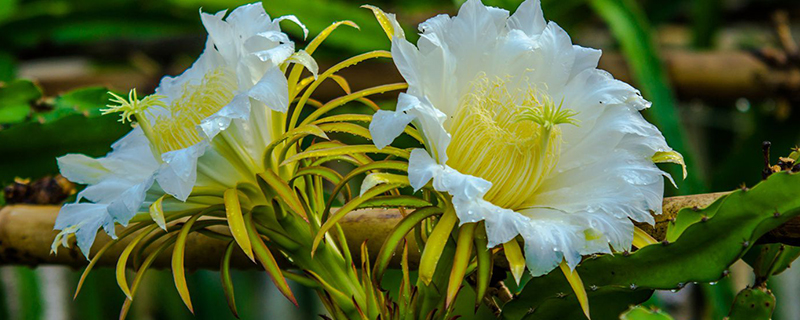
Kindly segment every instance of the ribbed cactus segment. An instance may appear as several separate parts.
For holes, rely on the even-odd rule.
[[[770,320],[774,310],[776,301],[775,297],[770,290],[763,287],[744,288],[738,293],[731,308],[729,315],[726,319],[731,320]]]

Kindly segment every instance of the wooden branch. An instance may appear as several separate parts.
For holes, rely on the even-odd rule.
[[[21,265],[34,266],[42,264],[68,265],[76,268],[87,264],[86,258],[73,245],[71,249],[60,248],[57,255],[50,254],[50,246],[56,233],[52,229],[59,206],[49,206],[13,205],[0,209],[0,265]],[[385,237],[402,217],[397,210],[371,209],[352,212],[343,219],[342,226],[348,237],[348,243],[354,255],[358,255],[360,245],[366,240],[371,258],[376,256]],[[199,269],[218,269],[220,259],[227,243],[195,233],[189,236],[185,259],[187,267]],[[656,226],[637,224],[659,241],[664,238],[668,222],[675,217],[679,209],[687,207],[704,207],[726,193],[712,193],[688,196],[665,198],[662,215],[656,215]],[[800,219],[795,219],[765,236],[770,242],[796,243],[800,238]],[[132,237],[128,237],[112,247],[98,262],[98,266],[114,266],[119,255]],[[233,265],[238,268],[257,268],[254,264],[243,255],[238,253],[233,258]],[[155,268],[169,268],[171,251],[168,250],[153,263]],[[99,232],[92,253],[104,244],[111,240],[105,233]],[[419,253],[414,242],[410,240],[409,260],[413,263],[419,260]],[[228,233],[224,227],[215,231]],[[397,258],[392,264],[399,265]],[[286,261],[278,261],[286,266]]]

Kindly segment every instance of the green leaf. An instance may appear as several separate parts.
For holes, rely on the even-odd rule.
[[[143,239],[153,231],[158,225],[151,225],[136,236],[127,246],[120,255],[117,262],[116,271],[116,276],[117,282],[120,288],[129,300],[133,299],[131,292],[128,285],[126,275],[128,259],[133,250],[139,243]]]
[[[724,7],[721,0],[696,0],[692,2],[691,15],[693,36],[692,43],[695,48],[702,49],[709,49],[713,44],[714,37],[721,24],[721,18]]]
[[[272,253],[261,238],[256,229],[252,217],[252,213],[245,217],[245,222],[247,229],[247,233],[253,246],[253,251],[258,261],[269,275],[273,283],[286,298],[296,306],[298,305],[297,301],[288,284]]]
[[[384,193],[402,186],[398,184],[385,184],[383,185],[377,186],[371,189],[360,196],[355,198],[347,203],[343,206],[324,222],[317,232],[312,243],[311,255],[313,257],[316,250],[326,233],[330,230],[348,213],[354,210],[366,201]]]
[[[735,262],[764,234],[800,214],[800,174],[776,173],[749,190],[739,190],[720,198],[709,208],[716,208],[717,214],[706,220],[690,225],[674,243],[647,246],[631,254],[605,255],[583,261],[577,269],[587,288],[617,288],[633,293],[637,289],[678,289],[688,282],[716,282],[726,274],[726,269]],[[547,275],[531,279],[517,298],[502,308],[508,319],[520,319],[532,308],[542,307],[553,298],[570,291],[569,285],[560,272],[552,272]],[[705,215],[707,209],[698,209],[697,214]]]
[[[294,213],[299,215],[305,219],[309,219],[304,206],[297,195],[288,184],[270,169],[266,169],[265,172],[257,174],[258,182],[263,192],[267,194],[276,194],[281,202],[285,203]]]
[[[702,192],[703,186],[702,178],[686,139],[677,109],[677,103],[658,55],[658,51],[648,22],[639,5],[634,0],[591,0],[591,4],[595,11],[606,21],[615,37],[620,43],[623,52],[628,62],[634,78],[647,99],[653,103],[653,107],[647,112],[653,122],[660,128],[668,143],[677,151],[683,154],[690,173],[685,183],[681,184],[680,192],[687,194]],[[669,172],[675,177],[681,176],[680,168],[669,168]]]
[[[229,307],[233,315],[237,318],[239,318],[238,312],[236,306],[234,295],[234,290],[233,283],[230,272],[230,262],[234,246],[235,246],[235,241],[231,241],[228,245],[225,251],[220,267],[220,272],[221,280],[225,296]]]
[[[0,22],[2,22],[9,18],[14,13],[17,8],[17,0],[0,0]]]
[[[410,151],[389,146],[382,149],[378,149],[373,145],[346,145],[322,149],[308,150],[294,155],[285,160],[281,165],[282,165],[309,158],[315,158],[340,155],[352,155],[358,153],[370,153],[392,155],[407,159],[410,155]]]
[[[492,249],[487,247],[488,243],[487,235],[485,231],[485,227],[483,222],[479,222],[480,225],[477,228],[475,236],[476,260],[477,261],[475,294],[476,298],[475,304],[476,306],[480,305],[487,291],[491,281],[493,268],[493,254]]]
[[[81,111],[85,111],[92,112],[92,115],[100,115],[101,113],[99,109],[104,108],[109,101],[109,92],[108,88],[97,86],[77,89],[58,96],[55,102],[55,108],[66,108],[75,109]]]
[[[145,223],[138,223],[134,225],[127,228],[119,234],[117,240],[110,241],[103,245],[95,254],[91,259],[89,263],[86,267],[82,273],[77,285],[76,286],[76,290],[73,297],[73,300],[76,299],[86,279],[93,268],[104,254],[109,248],[134,232],[148,225]]]
[[[398,196],[378,196],[368,200],[359,205],[358,209],[367,208],[419,208],[431,206],[431,203],[417,197],[411,196],[400,195]]]
[[[186,242],[193,224],[203,215],[199,213],[194,215],[184,224],[179,233],[172,253],[171,264],[175,286],[182,300],[190,312],[194,313],[194,309],[192,304],[188,287],[185,275],[185,262],[184,264]]]
[[[149,269],[149,268],[158,256],[162,253],[176,241],[177,235],[174,234],[169,237],[146,257],[137,271],[134,277],[130,290],[131,297],[134,297],[139,285],[143,279],[145,274]],[[119,319],[122,320],[126,319],[132,303],[132,299],[126,299],[121,309]]]
[[[455,300],[457,294],[461,288],[465,273],[469,264],[472,253],[475,228],[478,223],[466,223],[460,227],[458,234],[456,248],[446,294],[445,308],[450,308]]]
[[[642,306],[636,306],[631,308],[620,316],[620,320],[674,320],[671,316],[663,311],[650,309]]]
[[[16,60],[14,56],[9,53],[4,51],[0,51],[0,81],[9,81],[15,78],[16,72]]]
[[[406,236],[413,228],[426,219],[435,215],[441,215],[443,211],[440,207],[427,207],[418,209],[404,217],[394,228],[389,234],[384,241],[375,262],[373,273],[373,281],[378,284],[380,283],[383,275],[400,242],[404,240]]]
[[[245,224],[238,193],[235,187],[224,191],[224,201],[227,221],[231,233],[235,241],[246,255],[253,261],[255,262],[252,247]]]
[[[57,173],[56,157],[69,153],[80,153],[95,157],[103,155],[109,151],[111,144],[130,130],[130,126],[119,123],[116,116],[112,115],[90,118],[80,115],[71,115],[45,124],[34,122],[20,124],[4,130],[0,130],[0,152],[3,156],[3,161],[0,161],[0,183],[6,183],[13,180],[15,176],[26,177],[40,177],[44,175]]]
[[[0,125],[6,125],[18,123],[25,121],[32,112],[32,106],[36,101],[42,97],[42,90],[32,82],[28,80],[19,80],[14,80],[8,83],[0,84]]]
[[[439,220],[438,220],[425,245],[420,259],[418,279],[425,285],[430,285],[436,272],[438,263],[443,256],[444,249],[449,239],[451,232],[456,225],[457,219],[454,208],[448,206]]]

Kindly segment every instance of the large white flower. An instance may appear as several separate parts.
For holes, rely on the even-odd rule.
[[[56,221],[55,229],[62,230],[53,245],[54,251],[59,242],[66,246],[68,234],[76,233],[78,245],[87,257],[99,226],[114,238],[114,223],[125,225],[139,212],[146,211],[150,204],[168,194],[163,205],[173,210],[187,210],[222,202],[221,195],[227,189],[250,183],[256,191],[255,173],[264,171],[264,149],[281,133],[283,116],[275,113],[286,111],[289,103],[287,81],[280,66],[289,61],[303,63],[316,74],[316,64],[306,53],[295,51],[293,42],[280,30],[279,21],[288,19],[305,28],[293,15],[272,20],[265,12],[261,3],[238,7],[225,18],[226,10],[213,14],[200,13],[208,35],[205,50],[194,64],[181,75],[162,79],[154,95],[139,100],[133,90],[127,99],[115,95],[116,106],[112,106],[107,112],[121,112],[124,122],[135,116],[137,127],[113,146],[113,151],[103,158],[93,159],[83,155],[70,154],[57,159],[62,174],[72,181],[89,185],[78,196],[78,202],[63,206]],[[202,190],[201,195],[194,199],[192,190]],[[163,217],[154,217],[163,228]],[[209,197],[211,193],[221,197]]]
[[[659,130],[643,118],[639,111],[650,106],[637,90],[596,68],[601,51],[573,45],[567,33],[553,22],[546,23],[538,0],[526,0],[511,17],[508,11],[483,5],[479,0],[469,0],[461,7],[457,16],[439,15],[420,24],[421,37],[416,47],[408,42],[399,31],[395,33],[392,43],[392,55],[397,67],[410,86],[399,98],[396,111],[378,111],[370,125],[372,136],[378,148],[386,147],[411,121],[425,138],[425,149],[414,149],[409,160],[409,180],[416,190],[431,181],[436,190],[449,193],[461,224],[484,220],[490,247],[510,241],[519,235],[524,239],[527,265],[534,277],[549,272],[564,260],[574,269],[583,255],[629,249],[633,238],[632,220],[653,223],[651,212],[660,213],[663,196],[663,173],[654,163],[653,156],[666,157],[681,163],[680,156],[669,148]]]

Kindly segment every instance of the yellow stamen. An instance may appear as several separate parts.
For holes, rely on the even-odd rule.
[[[574,112],[556,105],[547,94],[534,88],[508,89],[508,81],[500,79],[492,81],[481,75],[475,82],[471,91],[462,101],[458,111],[450,124],[452,139],[447,151],[448,157],[447,164],[460,172],[480,177],[492,182],[493,186],[484,198],[498,206],[511,209],[524,208],[532,198],[538,188],[557,163],[561,141],[561,131],[557,124],[575,124]]]
[[[197,83],[187,83],[183,86],[181,96],[168,105],[163,102],[164,96],[158,95],[150,95],[138,101],[135,89],[131,91],[127,99],[113,93],[111,101],[119,105],[109,105],[107,109],[103,110],[104,114],[117,112],[121,113],[121,122],[131,121],[131,116],[135,116],[137,124],[142,127],[143,131],[150,141],[154,153],[160,160],[160,154],[170,151],[186,148],[195,144],[202,140],[197,128],[201,121],[218,111],[232,100],[237,87],[236,80],[221,69],[216,69],[209,72]]]

